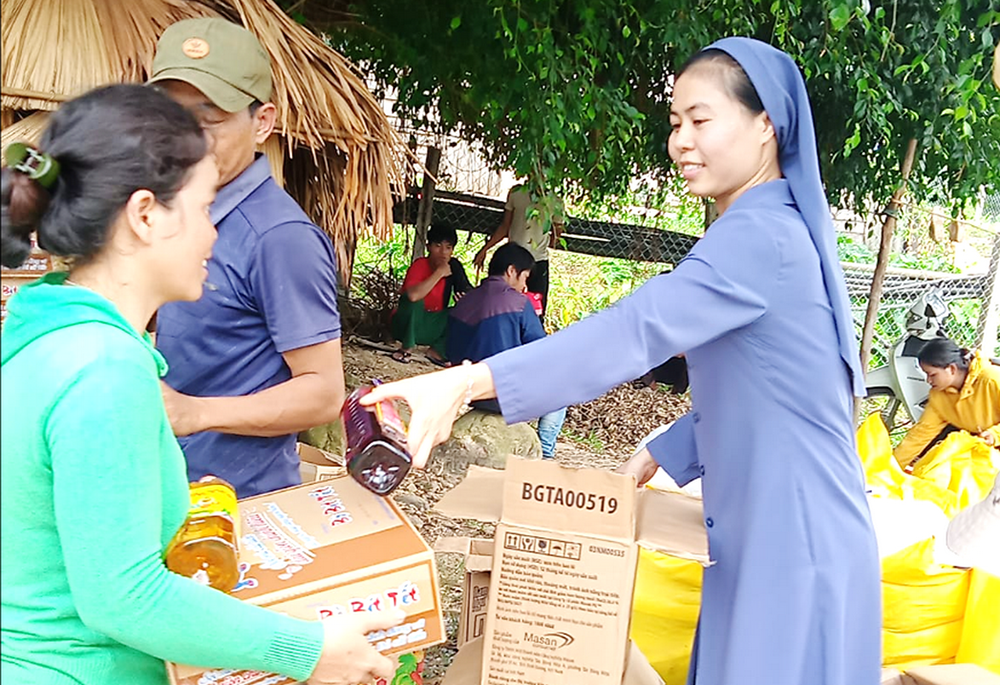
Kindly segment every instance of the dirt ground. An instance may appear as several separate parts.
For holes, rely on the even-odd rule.
[[[651,430],[680,416],[690,407],[686,396],[676,396],[660,389],[638,388],[626,383],[591,402],[570,408],[562,434],[557,444],[556,458],[560,463],[572,466],[613,469],[630,455],[636,443]],[[425,471],[411,473],[393,496],[414,523],[430,546],[440,537],[492,537],[495,526],[476,521],[451,519],[433,511],[434,504],[461,479],[432,461]],[[351,336],[344,344],[344,366],[348,375],[362,382],[375,378],[387,382],[438,369],[418,350],[406,365],[390,358],[391,346]],[[426,685],[439,685],[444,673],[454,656],[464,570],[458,554],[438,554],[437,559],[449,642],[427,651],[424,676]]]

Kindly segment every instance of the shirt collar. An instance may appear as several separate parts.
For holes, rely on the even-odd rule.
[[[242,173],[219,190],[210,208],[210,217],[213,224],[217,225],[257,188],[271,176],[269,163],[265,155],[258,153],[253,163],[245,169]]]
[[[507,282],[503,276],[489,276],[486,280],[486,282],[492,284],[493,288],[507,289],[514,290]]]

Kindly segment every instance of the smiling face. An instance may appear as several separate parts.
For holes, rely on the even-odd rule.
[[[154,239],[155,261],[150,266],[152,280],[161,284],[163,301],[181,300],[194,301],[201,297],[208,273],[207,263],[218,234],[209,216],[209,208],[215,197],[219,171],[212,156],[207,156],[193,168],[185,184],[167,205],[157,204],[150,218]]]
[[[738,197],[749,188],[781,177],[774,129],[765,111],[755,115],[729,93],[725,86],[724,65],[698,64],[684,71],[675,83],[670,118],[672,131],[668,143],[668,150],[672,160],[677,163],[690,191],[697,196],[714,198],[720,214]]]

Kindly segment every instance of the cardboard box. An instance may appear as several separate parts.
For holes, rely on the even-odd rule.
[[[241,579],[233,593],[234,597],[302,619],[318,619],[346,613],[401,607],[408,613],[404,624],[383,634],[370,633],[369,638],[385,654],[414,652],[445,641],[436,567],[433,553],[400,509],[389,499],[376,496],[345,475],[249,498],[239,501],[241,520]],[[248,685],[266,682],[270,685],[291,685],[294,680],[255,672],[217,670],[168,663],[168,672],[173,685],[198,685],[209,681],[215,685]]]
[[[481,680],[482,685],[545,685],[568,682],[578,685],[620,685],[625,671],[632,597],[639,545],[709,565],[701,502],[683,494],[636,488],[633,478],[595,469],[572,469],[550,462],[510,459],[505,472],[471,466],[466,479],[439,502],[436,510],[451,517],[497,521],[487,614],[484,629]]]
[[[995,674],[975,664],[943,664],[914,668],[906,671],[903,677],[903,684],[908,685],[1000,685],[1000,675]]]
[[[484,635],[487,614],[490,577],[493,561],[494,539],[481,539],[447,537],[436,540],[434,552],[450,552],[463,554],[465,574],[462,589],[462,601],[456,645],[460,648],[465,644]]]
[[[9,276],[23,276],[34,280],[53,270],[53,264],[51,256],[47,253],[41,250],[33,249],[23,264],[16,268],[0,267],[0,274],[5,278]]]
[[[5,268],[0,276],[0,324],[6,319],[7,310],[6,305],[10,298],[17,292],[19,288],[35,281],[41,276],[40,275],[11,274]]]
[[[38,249],[33,235],[32,237],[32,250],[28,257],[22,265],[15,269],[0,266],[0,325],[6,320],[7,310],[7,302],[18,290],[22,286],[35,281],[47,273],[53,270],[53,264],[51,256],[47,253]]]
[[[296,446],[300,461],[300,474],[303,483],[307,483],[334,477],[346,475],[346,467],[344,457],[330,453],[315,447],[299,442]]]
[[[477,639],[468,643],[459,650],[440,685],[479,685],[484,652],[482,639]],[[627,660],[620,685],[663,685],[664,682],[633,643],[629,642]],[[550,682],[562,685],[575,685],[574,681],[553,681],[546,681],[546,685]],[[521,682],[516,679],[509,682]],[[535,681],[522,681],[526,683]]]

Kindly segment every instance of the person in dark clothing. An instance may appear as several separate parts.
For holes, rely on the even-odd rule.
[[[488,267],[488,278],[459,301],[450,312],[447,341],[448,360],[453,364],[460,364],[465,360],[477,362],[504,351],[545,337],[544,329],[531,301],[524,294],[535,261],[530,252],[516,243],[508,243],[496,250]],[[566,412],[565,407],[539,417],[538,431],[544,459],[554,458],[556,440],[565,420]],[[495,413],[501,413],[496,399],[472,404],[478,409]]]

